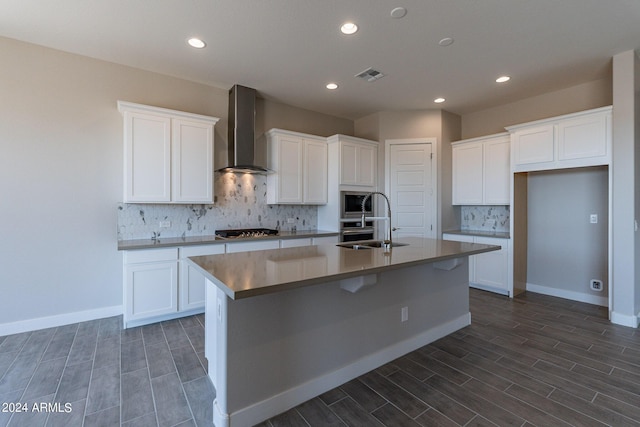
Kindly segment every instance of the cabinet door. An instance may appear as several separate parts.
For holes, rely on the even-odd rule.
[[[357,158],[357,184],[364,186],[376,186],[376,179],[377,157],[376,148],[371,146],[362,144],[357,147],[358,148],[356,156]]]
[[[505,239],[475,237],[475,243],[494,245],[498,245],[503,246],[501,250],[474,255],[475,261],[474,275],[471,279],[472,282],[489,287],[507,291],[508,255],[508,248],[509,240]]]
[[[453,186],[452,203],[455,205],[478,205],[483,203],[483,145],[480,143],[464,144],[453,147],[452,152],[453,164],[452,169],[452,188]]]
[[[558,124],[558,160],[563,160],[586,159],[607,156],[607,134],[606,115],[599,114],[562,121]]]
[[[475,237],[470,235],[448,234],[444,233],[442,237],[443,240],[460,242],[467,243],[472,243],[475,241]],[[469,277],[469,281],[473,281],[474,277],[475,264],[475,260],[476,256],[469,256],[468,259]]]
[[[358,180],[357,169],[357,146],[352,143],[342,142],[340,149],[340,184],[347,185],[357,185]]]
[[[125,167],[125,187],[124,202],[171,202],[171,146],[170,119],[166,117],[128,111],[124,113]]]
[[[303,183],[304,188],[303,195],[303,202],[306,204],[327,204],[327,198],[328,173],[327,152],[327,143],[320,141],[304,140],[304,151],[303,156],[304,160]]]
[[[206,279],[195,267],[185,259],[192,256],[220,254],[225,253],[225,248],[224,244],[218,244],[216,245],[208,245],[180,248],[180,267],[179,298],[178,307],[179,311],[191,310],[204,308],[205,300]]]
[[[521,165],[537,163],[550,162],[554,161],[554,125],[545,125],[517,131],[513,134],[514,165]]]
[[[172,119],[172,158],[173,194],[172,201],[180,203],[213,203],[213,124],[179,119]]]
[[[135,264],[127,264],[126,269],[126,301],[125,305],[126,313],[125,322],[178,312],[177,299],[178,265],[177,261],[170,261]]]
[[[276,172],[278,175],[278,203],[294,203],[301,204],[303,201],[303,188],[302,184],[303,168],[303,146],[302,139],[298,137],[286,136],[280,136],[278,146],[278,168]]]
[[[492,141],[488,141],[484,143],[484,204],[491,205],[505,205],[510,203],[510,141],[508,137],[503,139]]]

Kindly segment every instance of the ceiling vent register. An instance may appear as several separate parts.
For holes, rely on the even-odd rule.
[[[381,71],[376,70],[371,67],[355,75],[356,78],[359,78],[369,82],[373,82],[385,76]]]

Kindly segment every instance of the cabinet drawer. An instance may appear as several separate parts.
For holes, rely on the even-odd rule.
[[[126,263],[130,264],[135,263],[140,263],[164,261],[174,261],[178,259],[178,248],[163,248],[161,249],[149,249],[126,251],[124,255]]]
[[[472,243],[474,242],[474,236],[467,235],[449,234],[443,234],[443,240]]]
[[[209,245],[203,245],[183,247],[180,248],[180,259],[196,256],[201,256],[225,253],[225,244],[211,244]]]
[[[308,246],[312,245],[311,238],[300,238],[298,239],[284,239],[280,241],[280,247],[283,248],[299,247],[304,246]]]
[[[252,241],[248,242],[226,243],[226,253],[234,253],[239,252],[259,250],[276,249],[280,247],[280,240],[268,240],[264,241]]]

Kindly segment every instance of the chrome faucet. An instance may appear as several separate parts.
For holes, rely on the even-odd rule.
[[[392,216],[391,213],[391,207],[390,202],[388,198],[385,194],[381,192],[376,191],[368,194],[363,198],[361,205],[362,210],[361,221],[361,227],[366,227],[365,205],[367,200],[372,196],[377,194],[383,197],[386,201],[388,209],[387,212],[387,217],[370,217],[367,219],[374,220],[382,219],[387,220],[384,242],[384,247],[388,249],[392,247],[392,237],[391,230],[392,232],[391,221]]]

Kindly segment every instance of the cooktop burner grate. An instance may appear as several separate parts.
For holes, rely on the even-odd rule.
[[[278,235],[278,230],[273,229],[259,228],[251,228],[249,229],[241,229],[219,230],[216,233],[217,236],[224,238],[249,238],[262,237],[273,236]]]

